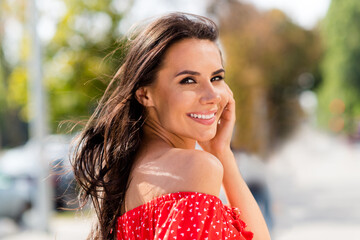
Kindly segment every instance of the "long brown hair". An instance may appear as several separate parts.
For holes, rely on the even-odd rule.
[[[125,194],[129,183],[129,178],[135,156],[141,144],[142,134],[142,129],[146,116],[145,108],[135,99],[135,92],[138,88],[152,84],[161,65],[164,54],[169,47],[176,42],[188,38],[206,39],[216,42],[218,35],[218,30],[214,22],[207,18],[191,14],[179,13],[171,13],[155,20],[128,38],[125,57],[119,69],[109,84],[95,111],[84,128],[79,137],[73,157],[73,166],[76,179],[81,188],[80,199],[84,205],[90,198],[98,218],[97,226],[93,229],[88,239],[116,239],[116,221],[121,213],[121,208],[124,203]]]

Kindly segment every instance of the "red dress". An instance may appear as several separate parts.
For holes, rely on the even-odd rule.
[[[163,195],[146,203],[127,212],[118,218],[117,229],[117,240],[183,240],[220,240],[218,239],[229,240],[233,239],[242,240],[251,240],[253,237],[253,233],[245,230],[246,224],[239,218],[240,214],[239,210],[222,204],[221,200],[217,197],[212,195],[194,192],[180,192]]]

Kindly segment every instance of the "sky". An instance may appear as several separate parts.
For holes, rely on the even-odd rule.
[[[296,23],[300,25],[305,28],[310,29],[315,26],[318,21],[325,16],[330,4],[331,0],[243,0],[244,2],[248,2],[253,4],[260,10],[266,10],[274,8],[277,8],[283,11]]]
[[[251,3],[255,5],[260,11],[264,11],[276,8],[285,12],[294,22],[307,29],[310,29],[315,26],[317,22],[325,16],[331,0],[241,0],[244,2]],[[127,28],[131,22],[133,23],[142,19],[170,11],[180,11],[189,12],[202,15],[205,14],[205,0],[199,0],[195,1],[191,0],[180,0],[182,1],[174,0],[136,0],[134,8],[127,17],[123,25],[123,28]]]

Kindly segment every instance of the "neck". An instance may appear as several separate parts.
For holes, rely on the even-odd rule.
[[[179,136],[164,129],[159,122],[154,120],[148,119],[143,126],[143,131],[145,139],[152,140],[160,141],[165,143],[169,146],[175,148],[190,149],[194,149],[195,147],[196,142],[194,139],[186,138]]]

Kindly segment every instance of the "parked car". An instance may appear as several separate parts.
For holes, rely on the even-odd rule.
[[[74,207],[74,204],[68,206],[66,203],[72,199],[76,199],[74,176],[71,171],[71,168],[69,160],[69,152],[71,136],[61,135],[49,135],[43,145],[43,153],[44,161],[47,165],[49,176],[53,190],[53,199],[55,208],[58,210],[63,207]],[[30,140],[25,145],[8,150],[0,158],[0,168],[3,173],[14,178],[18,178],[22,176],[28,176],[29,179],[33,179],[35,185],[33,190],[35,190],[41,164],[38,158],[37,149],[35,143]],[[69,170],[69,172],[65,174],[65,169]],[[0,202],[0,205],[7,205],[4,203]]]
[[[29,176],[18,176],[16,177],[8,175],[0,171],[0,217],[13,219],[16,223],[20,224],[24,213],[31,208],[32,202],[31,190],[33,186],[34,182]]]

